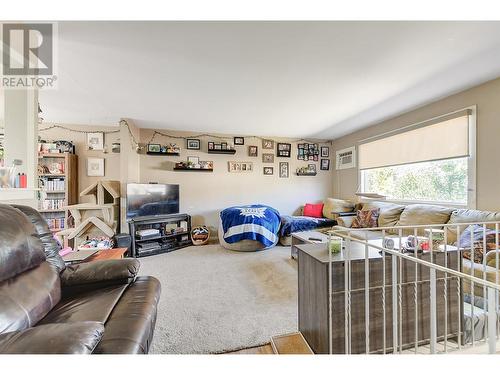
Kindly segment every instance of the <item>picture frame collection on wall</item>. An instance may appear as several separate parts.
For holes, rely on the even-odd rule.
[[[318,161],[319,159],[320,151],[317,143],[301,143],[297,144],[297,160],[312,161]]]
[[[297,143],[297,160],[313,162],[319,162],[319,168],[322,172],[330,170],[330,151],[328,146],[319,146],[318,143]],[[275,160],[275,154],[273,153],[276,143],[276,157],[283,158],[290,158],[292,150],[292,143],[276,142],[271,139],[262,139],[262,163],[267,164],[274,164]],[[235,146],[245,146],[245,137],[235,136],[232,144],[227,142],[215,142],[211,141],[207,142],[207,150],[211,153],[219,153],[216,151],[223,151],[220,153],[236,153]],[[165,154],[178,155],[180,152],[180,148],[173,144],[169,146],[164,146],[160,144],[147,144],[147,154]],[[237,172],[251,172],[255,169],[252,162],[238,161],[228,161],[228,171],[232,173]],[[89,148],[95,149],[100,147],[103,142],[102,133],[96,133],[96,135],[91,137],[89,133],[88,142]],[[213,168],[213,162],[206,162],[200,163],[199,157],[189,156],[186,165],[193,165],[199,169],[203,169],[207,168],[207,163]],[[280,178],[289,178],[290,174],[290,164],[287,162],[279,162],[278,169],[278,174]],[[186,150],[201,150],[201,140],[196,138],[186,138]],[[248,145],[247,151],[249,157],[259,157],[258,145]],[[264,165],[262,173],[266,176],[274,175],[274,166],[270,166]],[[306,170],[316,173],[316,164],[308,164]]]

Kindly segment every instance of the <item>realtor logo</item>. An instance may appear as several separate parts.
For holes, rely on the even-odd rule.
[[[3,44],[2,63],[2,86],[8,88],[36,88],[53,87],[57,77],[54,74],[54,33],[55,25],[51,23],[4,23],[2,26],[2,40]]]

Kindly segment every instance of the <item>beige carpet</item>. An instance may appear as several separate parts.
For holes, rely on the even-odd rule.
[[[297,263],[289,258],[290,248],[278,246],[272,249],[259,252],[245,253],[226,250],[219,245],[208,245],[199,247],[191,247],[160,255],[141,258],[141,275],[153,275],[162,282],[162,293],[151,353],[220,353],[263,344],[269,341],[271,336],[297,331]]]

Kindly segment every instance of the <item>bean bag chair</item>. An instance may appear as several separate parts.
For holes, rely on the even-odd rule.
[[[227,249],[239,251],[255,251],[267,249],[274,247],[279,240],[280,216],[277,210],[268,206],[258,204],[254,205],[236,206],[224,209],[220,214],[219,233],[219,240],[222,246]]]

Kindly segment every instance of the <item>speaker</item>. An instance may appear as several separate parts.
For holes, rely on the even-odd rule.
[[[126,233],[120,233],[116,235],[115,236],[115,240],[117,249],[118,248],[127,248],[127,255],[130,256],[131,252],[131,242],[132,240],[130,235]]]

